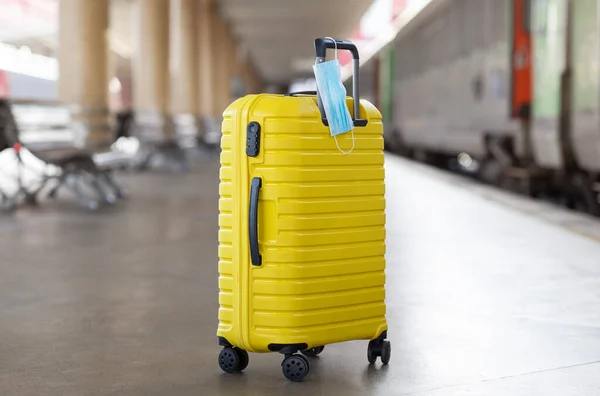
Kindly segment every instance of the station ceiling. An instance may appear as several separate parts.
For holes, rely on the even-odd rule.
[[[285,83],[296,77],[304,77],[313,73],[311,68],[314,63],[313,41],[317,37],[330,36],[338,38],[348,38],[358,26],[362,16],[373,2],[373,0],[217,0],[221,15],[230,22],[233,33],[243,44],[263,77],[270,82]]]
[[[216,4],[219,14],[228,22],[234,36],[240,44],[240,52],[249,55],[263,78],[269,83],[285,84],[298,77],[311,76],[314,59],[313,38],[328,36],[347,39],[358,26],[361,18],[374,0],[213,0]],[[111,47],[114,53],[117,68],[124,74],[129,68],[129,60],[134,50],[132,29],[133,5],[136,0],[111,0]],[[11,42],[17,45],[28,45],[36,52],[50,55],[57,48],[56,21],[54,28],[29,36],[25,34],[21,37],[6,37],[6,42]],[[58,0],[39,0],[53,3],[57,8]]]
[[[311,74],[314,61],[313,41],[315,37],[329,36],[347,39],[358,26],[361,18],[374,0],[214,0],[220,15],[228,22],[233,34],[241,45],[240,52],[249,55],[265,80],[272,83],[287,83],[296,77],[304,77]],[[114,47],[121,47],[125,56],[128,48],[132,48],[131,32],[132,0],[112,0],[111,9],[112,30]]]

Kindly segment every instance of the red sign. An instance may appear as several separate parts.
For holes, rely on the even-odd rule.
[[[352,32],[351,39],[353,41],[358,41],[362,39],[363,39],[363,37],[360,25]]]
[[[5,71],[4,70],[0,70],[0,98],[7,98],[9,95],[9,91],[7,75]]]
[[[338,59],[342,67],[352,62],[352,56],[350,52],[348,51],[339,51],[338,54]]]
[[[350,52],[348,51],[339,51],[338,54],[338,59],[342,67],[351,63],[352,61],[352,56]],[[362,39],[362,35],[360,26],[358,26],[353,32],[350,38],[350,40],[354,42],[355,44],[358,42]]]

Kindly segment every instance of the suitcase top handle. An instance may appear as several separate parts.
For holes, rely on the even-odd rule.
[[[350,51],[353,57],[353,87],[354,111],[353,120],[354,126],[358,126],[363,127],[367,125],[367,120],[358,118],[360,115],[360,103],[359,80],[359,69],[360,65],[359,54],[357,47],[353,42],[346,40],[334,40],[330,38],[317,38],[314,42],[317,63],[325,62],[327,49],[337,49]],[[320,96],[317,89],[316,93],[318,106],[321,113],[321,117],[324,124],[328,126],[327,120]]]

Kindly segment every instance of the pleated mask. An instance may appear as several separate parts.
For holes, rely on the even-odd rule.
[[[334,138],[339,151],[345,154],[350,154],[354,148],[354,133],[352,139],[352,149],[348,153],[340,149],[336,136],[354,130],[354,126],[353,121],[346,103],[346,90],[341,79],[341,67],[339,61],[336,59],[329,61],[315,64],[313,67],[316,82],[319,93],[325,114],[329,125],[330,133]]]

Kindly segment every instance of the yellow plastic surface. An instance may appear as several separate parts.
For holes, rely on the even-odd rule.
[[[219,324],[217,334],[236,346],[251,352],[269,352],[268,345],[306,343],[308,348],[345,341],[377,338],[387,327],[385,316],[385,221],[383,127],[379,111],[367,101],[361,100],[361,118],[369,119],[367,127],[355,127],[355,150],[347,156],[339,152],[328,128],[322,124],[314,96],[286,97],[282,95],[262,94],[239,98],[225,110],[222,125],[219,216]],[[250,184],[253,177],[261,177],[263,181],[258,208],[259,243],[262,266],[251,266],[248,229]],[[257,157],[246,156],[246,125],[254,120],[261,125],[260,152]],[[337,137],[341,150],[348,151],[352,145],[351,132]],[[353,99],[347,98],[348,108],[353,109]]]

